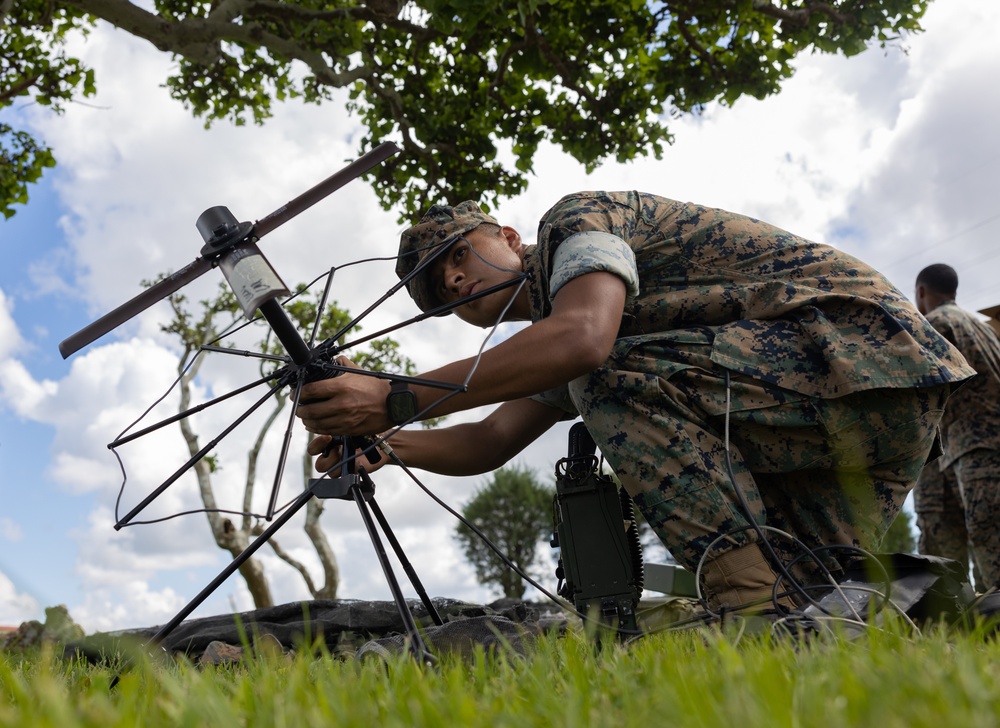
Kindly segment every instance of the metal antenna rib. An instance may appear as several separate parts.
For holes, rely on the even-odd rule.
[[[150,287],[132,299],[62,341],[59,345],[59,351],[64,359],[108,333],[148,308],[196,279],[213,267],[215,258],[199,257],[187,266]],[[255,223],[247,236],[259,239],[329,195],[350,181],[366,172],[400,151],[394,143],[385,142],[334,174]]]

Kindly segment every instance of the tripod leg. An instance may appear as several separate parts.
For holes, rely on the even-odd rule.
[[[382,569],[410,641],[410,649],[416,659],[428,664],[435,662],[433,655],[428,651],[411,612],[406,602],[393,572],[383,545],[360,487],[356,484],[351,486],[350,491],[353,496],[361,514]]]
[[[245,549],[226,566],[219,575],[196,596],[152,637],[147,646],[157,646],[196,608],[206,599],[254,553],[268,541],[272,535],[314,497],[312,488],[306,490],[266,529]]]
[[[435,625],[443,626],[443,620],[430,599],[419,578],[390,527],[383,513],[372,496],[367,502],[379,525],[411,583],[417,592]],[[369,481],[369,476],[362,470],[358,470],[362,480]]]

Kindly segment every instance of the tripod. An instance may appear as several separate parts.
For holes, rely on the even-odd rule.
[[[356,503],[372,543],[406,631],[409,649],[415,658],[425,663],[432,663],[434,659],[425,644],[397,580],[375,524],[376,520],[435,625],[444,624],[375,499],[375,484],[364,469],[356,466],[356,458],[350,455],[361,448],[369,452],[378,452],[373,443],[357,437],[339,437],[341,454],[340,472],[337,477],[311,479],[306,490],[291,503],[260,536],[229,563],[206,587],[155,634],[150,641],[151,647],[160,644],[179,624],[279,530],[283,525],[313,498],[352,500]],[[279,381],[297,380],[299,389],[306,380],[323,378],[331,373],[318,349],[310,349],[273,297],[260,306],[260,311],[296,364]],[[271,497],[272,509],[276,494],[276,487]]]
[[[168,296],[213,267],[220,267],[249,319],[259,311],[288,353],[287,366],[237,391],[270,382],[269,392],[222,433],[211,445],[205,447],[114,525],[117,530],[124,526],[207,453],[223,437],[280,388],[293,387],[294,403],[289,421],[289,433],[303,383],[339,375],[345,369],[333,363],[337,352],[349,345],[336,346],[337,335],[314,348],[302,338],[277,299],[288,291],[255,246],[259,238],[400,150],[387,142],[254,224],[237,222],[226,207],[208,208],[195,223],[205,242],[198,259],[63,341],[59,347],[64,359],[160,300]],[[198,594],[151,638],[149,645],[157,646],[188,616],[313,498],[351,500],[357,505],[403,623],[412,655],[426,664],[433,661],[392,569],[379,529],[391,547],[436,626],[444,624],[375,500],[375,485],[368,473],[357,465],[356,450],[377,454],[374,444],[355,437],[339,437],[341,456],[338,475],[310,480],[306,489],[275,517],[275,504],[290,440],[285,437],[266,518],[274,521]],[[231,396],[226,395],[110,443],[111,449]],[[368,313],[402,287],[437,257],[433,254],[369,308],[342,329],[347,332]],[[466,386],[421,380],[422,384],[456,392]],[[433,310],[392,328],[398,328],[439,313]],[[360,371],[381,378],[406,380],[410,378]],[[501,285],[480,294],[489,295]],[[318,321],[310,341],[316,337]],[[384,334],[380,332],[363,340]]]
[[[313,498],[352,500],[356,503],[368,533],[406,631],[409,648],[413,656],[425,664],[435,661],[426,646],[396,578],[375,523],[376,520],[435,625],[444,624],[442,620],[374,498],[375,484],[364,468],[356,468],[346,455],[359,445],[355,438],[343,437],[339,441],[345,456],[342,460],[341,473],[337,478],[312,479],[307,489],[300,495],[245,549],[226,566],[215,578],[152,637],[146,646],[157,646],[230,576],[234,573],[288,521]]]

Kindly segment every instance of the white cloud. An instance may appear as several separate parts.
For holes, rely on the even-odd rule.
[[[118,584],[114,590],[100,587],[87,590],[82,601],[69,607],[70,616],[88,633],[115,631],[125,629],[135,629],[154,626],[169,621],[184,605],[187,599],[169,587],[154,591],[145,580],[134,580]]]
[[[3,290],[0,290],[0,362],[14,354],[23,346],[23,340],[12,315],[13,304],[5,294]]]
[[[14,411],[23,417],[30,417],[41,409],[42,404],[58,392],[56,383],[46,380],[36,381],[27,368],[21,361],[9,359],[0,361],[0,398]]]
[[[33,619],[42,619],[40,606],[34,598],[17,590],[14,584],[6,574],[0,571],[0,625],[9,626],[17,626],[23,622]]]
[[[843,244],[854,246],[904,291],[911,291],[916,273],[928,263],[946,262],[954,266],[960,275],[959,302],[971,310],[998,303],[990,271],[997,256],[989,236],[993,226],[988,224],[1000,214],[995,195],[1000,147],[993,121],[1000,113],[1000,92],[992,81],[1000,67],[1000,52],[994,44],[992,31],[998,16],[996,7],[981,3],[965,3],[962,12],[945,13],[941,4],[931,4],[927,22],[940,21],[913,47],[906,86],[910,90],[901,106],[898,121],[847,200],[850,207],[830,224],[841,231]]]
[[[190,522],[172,521],[163,526],[126,528],[115,532],[113,515],[107,507],[99,506],[89,515],[86,529],[73,534],[77,546],[74,571],[83,588],[81,601],[69,606],[71,617],[89,632],[148,626],[161,623],[173,616],[188,600],[172,586],[154,587],[166,573],[181,573],[205,567],[221,569],[225,561],[223,553],[213,547],[208,531],[200,521],[193,530]]]

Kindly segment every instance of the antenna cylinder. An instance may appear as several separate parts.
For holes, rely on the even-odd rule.
[[[247,318],[252,319],[263,302],[282,296],[287,296],[290,292],[255,243],[246,243],[224,253],[219,260],[219,266],[240,304]]]

